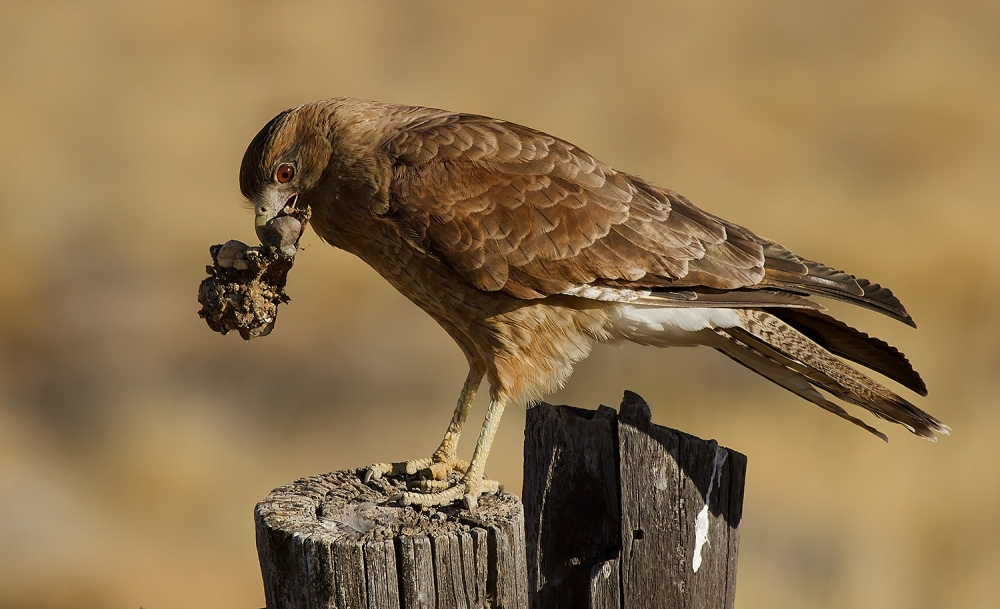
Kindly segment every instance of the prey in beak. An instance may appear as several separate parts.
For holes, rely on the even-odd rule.
[[[261,202],[254,201],[256,231],[262,242],[261,246],[253,246],[234,240],[209,248],[214,264],[206,268],[210,276],[204,280],[199,288],[200,315],[212,329],[224,334],[236,329],[245,340],[267,335],[274,326],[278,306],[289,301],[284,289],[288,273],[292,267],[300,239],[312,213],[308,206],[297,207],[299,194],[286,192],[283,196],[274,196]]]
[[[262,195],[261,199],[253,201],[255,213],[255,231],[261,242],[265,243],[266,228],[269,222],[276,218],[289,215],[296,211],[295,205],[298,201],[299,193],[292,193],[282,192],[275,189],[268,189]]]
[[[298,240],[302,232],[304,220],[309,216],[295,206],[299,199],[299,193],[276,192],[272,190],[266,191],[261,201],[254,201],[255,217],[255,231],[262,244],[269,245],[278,249],[281,254],[292,259],[296,253]]]

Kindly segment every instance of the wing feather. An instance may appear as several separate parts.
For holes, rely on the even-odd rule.
[[[395,165],[390,190],[390,216],[474,286],[487,291],[502,291],[520,298],[541,298],[597,282],[632,289],[663,287],[732,290],[764,289],[805,296],[817,294],[866,306],[911,324],[912,320],[892,293],[879,285],[798,256],[783,247],[744,228],[702,211],[678,193],[651,185],[643,179],[614,170],[572,144],[536,130],[487,117],[411,107],[382,144]]]

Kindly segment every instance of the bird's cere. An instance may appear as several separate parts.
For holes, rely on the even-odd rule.
[[[721,484],[721,475],[728,453],[726,449],[715,444],[715,456],[713,462],[713,468],[709,486],[705,496],[705,504],[696,517],[695,526],[695,545],[692,562],[693,571],[697,573],[702,563],[702,550],[708,539],[709,527],[709,507],[712,493],[716,484]]]

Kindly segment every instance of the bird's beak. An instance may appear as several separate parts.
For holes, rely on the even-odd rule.
[[[298,193],[293,193],[290,195],[286,192],[282,193],[276,192],[266,192],[259,201],[254,201],[255,217],[255,231],[259,239],[263,242],[264,238],[264,229],[268,222],[277,216],[287,207],[292,206],[293,208],[298,198]]]

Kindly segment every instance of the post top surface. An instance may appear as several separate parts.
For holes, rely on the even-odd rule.
[[[405,482],[397,479],[380,479],[364,484],[355,469],[306,477],[275,489],[256,506],[256,515],[268,528],[305,536],[323,538],[330,542],[364,542],[423,535],[436,536],[462,533],[474,528],[500,527],[522,512],[520,500],[514,495],[507,493],[482,497],[475,516],[458,503],[423,510],[418,507],[396,505],[391,498],[405,490]]]

